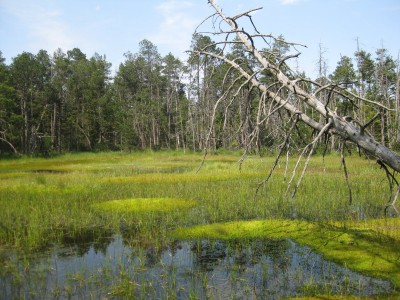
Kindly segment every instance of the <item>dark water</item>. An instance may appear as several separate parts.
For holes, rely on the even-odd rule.
[[[56,248],[33,258],[0,254],[0,299],[137,299],[165,299],[169,298],[182,299],[257,299],[278,299],[284,297],[319,294],[362,295],[376,295],[390,293],[393,289],[389,282],[360,275],[328,261],[312,251],[289,240],[274,241],[270,240],[231,241],[210,240],[192,241],[174,241],[162,246],[152,244],[137,246],[128,246],[121,236],[116,235],[97,243],[73,245]]]

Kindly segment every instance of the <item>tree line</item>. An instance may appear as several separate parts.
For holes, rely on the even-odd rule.
[[[261,107],[265,96],[245,79],[232,74],[231,66],[223,61],[208,56],[194,55],[195,51],[204,50],[217,54],[222,53],[249,70],[261,68],[240,43],[228,48],[220,48],[208,36],[194,34],[188,61],[182,61],[171,53],[162,58],[153,42],[146,40],[140,41],[138,53],[126,53],[115,75],[111,76],[111,65],[103,55],[95,54],[89,58],[78,47],[64,53],[60,48],[52,55],[41,49],[36,55],[25,51],[13,58],[11,64],[6,65],[0,51],[0,154],[14,153],[47,155],[56,152],[149,149],[179,149],[194,151],[206,148],[213,149],[232,149],[243,148],[254,151],[274,151],[279,148],[285,138],[290,116],[272,107]],[[378,110],[364,101],[356,101],[345,94],[330,95],[329,89],[321,89],[320,99],[326,106],[340,111],[341,115],[349,115],[356,124],[368,124],[368,131],[376,140],[393,149],[400,149],[400,70],[399,61],[394,59],[386,49],[378,49],[374,55],[358,48],[353,57],[343,56],[329,75],[322,48],[318,60],[318,77],[312,80],[304,74],[295,75],[308,80],[301,81],[302,88],[308,91],[331,84],[348,89],[359,96],[380,104],[387,109]],[[262,51],[264,56],[284,64],[286,57],[290,57],[289,47],[282,36],[271,41],[271,47]],[[297,124],[295,134],[290,137],[300,146],[304,137],[316,134],[304,124]],[[257,72],[260,82],[274,90],[275,79],[268,71]],[[332,139],[329,144],[329,149],[338,149],[340,141]],[[277,85],[276,94],[281,93]]]

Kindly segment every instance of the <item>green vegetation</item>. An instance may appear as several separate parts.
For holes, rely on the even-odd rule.
[[[167,198],[140,198],[136,199],[113,200],[99,203],[93,205],[94,208],[99,209],[103,211],[114,212],[137,212],[160,211],[167,212],[174,209],[185,208],[190,208],[196,205],[196,202],[192,200],[179,199]]]
[[[399,262],[400,226],[398,219],[384,219],[384,207],[390,198],[388,178],[397,183],[399,174],[383,174],[384,163],[398,171],[390,155],[379,156],[387,150],[376,146],[374,139],[394,150],[400,148],[399,64],[386,49],[377,49],[375,56],[359,48],[352,57],[343,56],[332,73],[328,75],[322,49],[318,61],[320,74],[313,80],[290,70],[285,62],[295,46],[284,38],[262,37],[267,47],[262,49],[262,56],[269,61],[259,59],[255,49],[244,47],[248,40],[245,29],[237,31],[239,40],[231,40],[232,36],[194,34],[188,61],[182,62],[172,54],[162,57],[150,40],[140,41],[138,53],[128,52],[112,79],[111,66],[104,56],[95,54],[89,59],[78,47],[64,52],[59,48],[52,56],[42,49],[36,54],[22,52],[7,66],[0,50],[0,158],[6,158],[0,162],[0,289],[11,292],[12,298],[33,298],[47,295],[46,276],[56,269],[51,262],[41,263],[41,255],[54,257],[59,249],[80,257],[87,252],[107,253],[111,240],[117,240],[113,247],[129,246],[128,256],[121,255],[93,275],[85,269],[66,272],[62,288],[56,282],[51,288],[55,298],[73,298],[81,287],[94,286],[110,297],[134,298],[142,292],[141,297],[160,298],[153,282],[146,277],[162,277],[162,298],[178,298],[177,291],[185,290],[187,297],[195,299],[200,288],[208,299],[216,292],[209,289],[207,273],[191,268],[185,271],[196,284],[187,288],[180,285],[174,263],[168,266],[161,256],[175,257],[182,246],[201,263],[203,250],[207,252],[222,240],[231,242],[214,261],[237,259],[224,253],[231,251],[238,256],[245,256],[248,239],[264,241],[257,250],[257,268],[268,274],[268,263],[263,262],[264,246],[285,251],[295,244],[306,245],[329,260],[357,272],[386,280],[369,279],[384,286],[377,294],[392,291],[391,280],[397,297],[400,289],[400,266]],[[324,152],[326,157],[315,155],[310,164],[289,157],[280,161],[268,182],[261,183],[274,163],[274,158],[254,156],[275,153],[280,149],[303,156]],[[247,295],[258,292],[254,285],[240,286],[241,264],[223,265],[229,269],[232,297],[236,289]],[[346,277],[342,282],[327,282],[321,293],[350,295],[366,286],[348,287]],[[302,282],[300,270],[296,270],[295,278],[301,286],[299,296],[319,296],[321,286],[314,282],[312,273],[308,282]],[[367,158],[351,157],[344,163],[338,153],[362,152],[348,141],[381,158],[380,166]],[[246,149],[249,155],[243,164],[238,164],[241,155],[228,150]],[[210,153],[201,171],[197,172],[204,156],[198,150],[204,148]],[[156,274],[144,274],[148,265],[157,266]],[[306,164],[308,168],[305,178],[299,174]],[[352,201],[347,184],[347,169],[352,193]],[[273,253],[272,261],[279,261],[282,257]],[[389,207],[388,218],[397,208]],[[101,151],[123,151],[118,153],[105,153]],[[32,273],[35,281],[26,280]]]
[[[180,226],[255,219],[289,219],[294,218],[313,221],[345,221],[351,219],[375,219],[383,216],[383,208],[388,198],[388,185],[381,171],[374,162],[355,157],[349,159],[348,166],[354,197],[353,205],[348,206],[348,194],[343,172],[340,168],[340,157],[332,155],[324,159],[316,156],[312,161],[295,200],[287,200],[286,189],[295,162],[292,158],[285,176],[285,161],[278,166],[273,177],[253,199],[256,186],[266,175],[274,158],[248,157],[240,171],[237,162],[240,157],[234,154],[209,155],[200,173],[195,173],[202,160],[202,154],[178,154],[174,152],[142,152],[132,154],[121,153],[83,154],[70,154],[49,159],[27,158],[0,161],[0,202],[2,209],[0,213],[1,235],[0,244],[7,247],[42,247],[44,240],[55,242],[65,234],[73,236],[77,232],[90,228],[103,228],[118,230],[119,222],[115,222],[122,212],[117,211],[104,217],[97,207],[113,200],[145,198],[164,198],[183,199],[196,202],[196,206],[186,211],[186,215],[179,218],[182,222],[168,224],[167,228]],[[136,223],[140,217],[134,212],[125,211],[124,215],[135,214],[124,221],[131,225]]]
[[[275,151],[282,144],[292,115],[276,112],[269,118],[267,108],[257,113],[257,107],[267,107],[271,104],[260,96],[259,90],[247,85],[245,79],[236,80],[238,74],[225,62],[191,54],[186,62],[170,53],[163,57],[158,51],[157,46],[147,39],[139,43],[137,53],[126,52],[124,61],[118,66],[111,66],[104,55],[95,54],[90,58],[78,48],[58,50],[52,54],[40,49],[37,53],[24,52],[15,56],[8,65],[0,52],[0,155],[5,156],[15,153],[46,156],[66,152],[144,149],[167,149],[198,150],[208,144],[211,149],[239,149],[243,146],[252,150]],[[399,107],[394,100],[398,99],[399,63],[386,48],[378,48],[374,54],[358,48],[353,57],[342,56],[329,74],[321,52],[318,58],[320,71],[316,78],[309,78],[324,86],[329,83],[338,84],[352,92],[389,108],[381,118],[376,118],[368,127],[369,133],[393,149],[399,149]],[[334,92],[328,103],[329,108],[337,111],[343,116],[351,116],[360,124],[366,124],[380,109],[370,105],[354,105],[354,101]],[[236,44],[231,50],[225,49],[224,55],[241,60],[240,64],[250,75],[254,70],[264,68],[254,58],[250,58],[242,45]],[[265,57],[272,56],[277,61],[285,59],[293,51],[282,35],[277,40],[271,39],[263,50]],[[212,53],[220,53],[218,37],[198,34],[193,36],[190,50],[206,49]],[[299,131],[292,135],[293,145],[302,143],[313,132],[303,124],[298,124]],[[212,120],[212,109],[223,93],[228,97],[220,103],[214,122],[213,138],[207,143],[206,139]],[[275,86],[276,80],[270,71],[257,74],[264,86]],[[284,88],[271,89],[284,100],[291,94]],[[318,86],[301,85],[307,92],[312,93],[318,91]],[[330,150],[339,150],[339,139],[329,142]],[[320,89],[318,96],[324,104],[329,95]],[[257,133],[254,138],[254,124],[259,123],[257,117],[265,120],[257,128]],[[313,112],[297,106],[298,110],[307,114],[314,119]],[[302,73],[299,78],[307,76]]]
[[[394,239],[394,235],[399,236],[400,220],[397,219],[379,222],[388,234],[388,236],[374,226],[361,230],[356,229],[358,222],[347,224],[346,228],[324,223],[314,223],[306,221],[277,220],[249,221],[244,221],[225,223],[221,223],[177,229],[172,236],[181,239],[199,239],[203,238],[226,239],[265,238],[281,239],[290,238],[304,245],[309,246],[330,260],[336,261],[350,269],[363,272],[372,276],[385,278],[392,281],[398,289],[400,285],[400,271],[399,254],[400,238]],[[374,222],[367,222],[372,226]]]
[[[398,291],[400,287],[400,266],[399,262],[400,228],[399,218],[385,219],[383,211],[388,198],[389,188],[384,175],[375,162],[358,157],[348,157],[347,164],[353,195],[353,203],[348,205],[348,193],[339,156],[331,155],[324,158],[315,156],[295,198],[290,200],[285,193],[296,159],[290,157],[287,171],[285,161],[281,161],[271,179],[254,195],[258,183],[265,178],[275,158],[249,156],[239,169],[238,161],[241,157],[236,153],[215,153],[209,156],[200,172],[195,174],[202,160],[202,154],[184,154],[176,152],[139,152],[135,153],[95,153],[72,154],[46,159],[34,158],[11,159],[0,161],[0,248],[3,253],[12,249],[27,255],[67,243],[81,243],[104,240],[116,233],[123,234],[125,244],[132,245],[144,243],[153,245],[157,249],[175,239],[226,239],[243,240],[255,238],[290,239],[310,247],[330,260],[364,274],[390,280]],[[120,288],[131,286],[130,277],[126,275],[119,285],[112,288],[113,293],[120,294]],[[11,261],[3,258],[0,263],[4,272],[16,272]]]

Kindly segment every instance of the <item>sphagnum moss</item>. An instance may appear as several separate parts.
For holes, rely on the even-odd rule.
[[[330,259],[371,275],[392,279],[398,285],[398,255],[399,234],[392,228],[398,228],[398,224],[373,219],[382,217],[388,193],[388,187],[385,176],[375,163],[358,157],[351,157],[346,162],[353,191],[353,205],[348,207],[348,193],[339,156],[313,157],[305,177],[294,199],[290,201],[285,196],[286,184],[292,173],[296,159],[290,158],[287,173],[285,161],[281,161],[269,182],[262,186],[257,196],[253,199],[256,184],[265,177],[273,163],[274,157],[249,157],[239,170],[237,161],[241,158],[238,153],[208,156],[199,174],[193,174],[203,159],[201,154],[184,154],[176,152],[142,152],[138,153],[99,153],[69,154],[49,159],[25,158],[14,160],[0,161],[0,247],[39,248],[67,240],[78,241],[119,232],[122,226],[132,226],[142,235],[157,239],[179,226],[229,222],[217,225],[209,225],[211,229],[203,233],[203,237],[225,238],[230,235],[238,238],[266,236],[279,239],[289,238],[312,247]],[[141,209],[147,209],[153,204],[154,213],[126,213],[115,212],[114,199],[162,199],[165,211],[159,214],[160,204],[147,202]],[[183,209],[176,209],[176,202],[168,211],[165,199],[182,199]],[[198,230],[188,235],[183,235],[185,229],[176,230],[184,237],[199,236],[204,229],[194,226]],[[273,221],[241,222],[252,219],[276,219],[269,226],[265,225]],[[109,201],[110,209],[110,214],[99,208]],[[121,208],[123,212],[129,211],[128,206]],[[357,222],[352,220],[360,218],[364,220]],[[90,234],[96,228],[96,235]],[[289,221],[292,217],[299,221]]]
[[[298,221],[274,219],[276,220],[267,220],[245,221],[212,224],[185,228],[178,228],[172,233],[172,237],[180,239],[204,239],[208,238],[217,239],[233,239],[256,238],[284,239],[289,238],[301,244],[306,245],[323,254],[325,258],[335,261],[353,270],[362,272],[368,275],[384,278],[389,280],[395,285],[397,289],[400,289],[400,267],[398,246],[400,245],[400,239],[391,240],[392,245],[388,245],[381,240],[372,238],[370,234],[364,235],[362,231],[349,228],[345,229],[321,223],[316,223],[305,221]],[[392,230],[388,227],[386,231],[397,231],[398,228]],[[391,239],[394,235],[390,233]]]
[[[114,200],[97,203],[92,205],[93,208],[103,211],[110,212],[119,212],[123,213],[136,212],[160,211],[165,212],[170,211],[174,209],[178,209],[191,208],[195,206],[196,202],[192,200],[185,199],[165,198],[138,198],[134,199],[130,199]]]

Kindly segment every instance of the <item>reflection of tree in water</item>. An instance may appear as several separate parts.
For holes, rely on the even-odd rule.
[[[100,229],[96,228],[97,229],[89,229],[83,230],[76,232],[66,232],[63,234],[63,238],[61,242],[61,247],[69,250],[58,253],[62,257],[70,256],[72,255],[80,257],[88,253],[92,247],[96,253],[100,252],[104,255],[106,255],[108,245],[114,240],[112,239],[113,232],[109,230]]]
[[[217,265],[227,256],[226,249],[226,242],[221,240],[199,240],[194,242],[190,250],[194,253],[195,261],[195,265],[199,266],[201,271],[212,271],[216,265]]]
[[[162,255],[166,250],[170,249],[170,242],[162,237],[156,233],[142,232],[136,226],[130,230],[126,230],[122,231],[122,237],[123,245],[127,247],[131,250],[131,255],[138,258],[143,261],[145,267],[150,268],[156,266],[161,260]],[[156,238],[153,236],[157,236]]]
[[[276,299],[292,295],[301,295],[303,290],[309,287],[311,281],[313,289],[323,289],[328,283],[330,291],[339,293],[352,294],[361,293],[360,286],[363,290],[362,294],[372,293],[377,290],[377,286],[382,286],[382,291],[390,291],[391,287],[387,283],[362,277],[326,261],[306,247],[302,247],[289,240],[248,239],[236,240],[202,240],[190,241],[170,240],[160,237],[156,239],[148,233],[133,231],[125,231],[120,240],[117,236],[111,245],[112,240],[99,233],[78,236],[83,240],[92,239],[91,243],[75,244],[80,239],[74,239],[71,244],[75,252],[68,256],[86,252],[92,247],[97,251],[101,251],[105,256],[116,249],[130,257],[124,261],[124,267],[132,271],[129,275],[138,283],[150,282],[154,288],[154,293],[161,298],[165,292],[164,287],[175,289],[178,285],[185,288],[178,293],[185,299],[189,290],[195,291],[200,295],[206,295],[212,289],[212,295],[227,297],[234,295],[248,299]],[[141,268],[132,268],[133,264],[138,267],[139,263]],[[343,276],[347,277],[348,283],[343,280]],[[248,298],[250,290],[253,296]]]
[[[90,278],[106,266],[112,276],[105,278],[103,284],[110,284],[109,280],[116,278],[122,273],[129,277],[130,282],[135,282],[140,286],[146,286],[146,291],[139,289],[134,294],[139,299],[144,293],[150,298],[166,298],[166,293],[175,291],[177,299],[188,299],[192,292],[201,299],[206,298],[228,299],[234,297],[241,299],[279,299],[283,297],[302,295],[311,288],[315,291],[327,290],[330,292],[347,295],[372,295],[385,292],[389,293],[392,289],[390,283],[361,276],[326,261],[307,247],[303,247],[289,240],[248,239],[228,241],[220,240],[204,240],[190,241],[155,239],[137,232],[131,232],[122,236],[114,235],[112,239],[106,231],[88,232],[87,235],[81,234],[65,241],[64,247],[54,258],[67,257],[53,265],[48,259],[41,263],[38,258],[37,264],[53,268],[59,266],[59,270],[68,270],[65,276],[81,272],[84,265],[87,281],[72,283],[77,293],[84,293],[91,288]],[[16,285],[20,289],[29,289],[43,279],[34,272],[26,272],[22,263],[17,265],[18,275],[25,279]],[[14,285],[15,276],[0,273],[0,294],[2,286]],[[0,252],[0,263],[6,263],[10,258]],[[53,273],[49,272],[48,283],[50,288],[53,281]],[[62,276],[57,280],[67,280]]]
[[[151,267],[160,262],[162,254],[166,251],[170,251],[173,255],[178,248],[181,242],[168,239],[165,233],[166,228],[160,228],[158,224],[163,224],[169,221],[168,214],[164,213],[140,213],[141,220],[140,222],[129,220],[130,221],[123,220],[119,225],[120,233],[123,240],[123,244],[131,249],[133,255],[145,260],[146,267]]]
[[[216,266],[223,262],[225,265],[238,267],[238,272],[243,271],[246,266],[250,267],[260,263],[261,259],[267,256],[272,260],[274,265],[279,266],[279,268],[287,268],[289,264],[286,252],[290,246],[287,240],[272,240],[262,239],[260,240],[235,240],[231,241],[215,240],[200,240],[193,243],[191,249],[195,257],[195,265],[198,265],[201,271],[212,271]]]
[[[153,267],[160,263],[161,260],[162,262],[162,257],[166,252],[167,251],[170,256],[173,257],[176,255],[177,251],[181,249],[182,248],[181,244],[183,242],[176,240],[173,241],[165,241],[162,243],[150,244],[149,243],[145,249],[145,260],[146,258],[145,265],[147,267]]]

